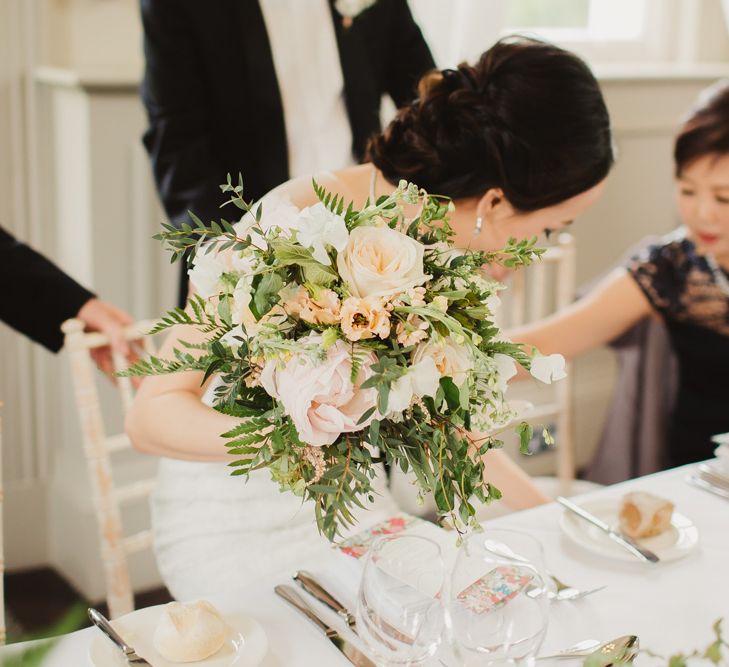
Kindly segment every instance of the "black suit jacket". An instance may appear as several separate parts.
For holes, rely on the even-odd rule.
[[[54,352],[58,351],[63,345],[63,336],[60,327],[64,320],[76,316],[83,305],[94,295],[72,279],[50,261],[0,228],[0,284],[13,288],[6,290],[0,302],[0,320]]]
[[[221,217],[220,205],[226,200],[219,188],[227,173],[243,175],[246,197],[255,200],[289,178],[286,138],[282,104],[264,20],[257,0],[141,0],[146,65],[142,94],[150,125],[143,139],[151,158],[157,186],[168,217],[176,225],[187,220],[189,209],[206,222]],[[406,0],[380,0],[356,17],[347,29],[330,1],[344,81],[346,103],[353,136],[353,155],[361,159],[368,137],[379,130],[380,97],[387,92],[399,107],[413,98],[419,77],[434,66],[433,58],[410,12]]]

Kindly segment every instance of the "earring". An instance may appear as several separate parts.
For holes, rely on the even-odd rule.
[[[482,229],[483,223],[483,219],[480,215],[476,219],[473,233],[473,237],[479,235]]]

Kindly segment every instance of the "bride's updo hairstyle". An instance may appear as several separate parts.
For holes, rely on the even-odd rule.
[[[527,38],[504,38],[483,54],[474,66],[463,64],[454,70],[436,71],[424,76],[419,85],[419,98],[401,110],[383,133],[370,140],[367,156],[391,184],[406,179],[434,194],[446,195],[454,199],[482,196],[489,188],[501,188],[510,204],[519,211],[528,212],[559,203],[596,185],[608,174],[614,159],[608,113],[598,83],[584,62],[573,54],[550,44]]]

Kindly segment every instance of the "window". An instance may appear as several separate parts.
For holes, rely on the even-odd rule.
[[[666,41],[659,38],[666,30],[656,30],[662,23],[660,0],[509,0],[505,4],[505,11],[502,34],[518,33],[531,34],[555,42],[579,52],[594,61],[657,60],[663,58]]]

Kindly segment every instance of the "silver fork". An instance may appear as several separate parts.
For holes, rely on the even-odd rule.
[[[588,590],[581,590],[573,587],[566,584],[547,571],[546,573],[553,581],[557,590],[556,593],[549,590],[548,595],[549,600],[564,601],[574,601],[596,592],[603,590],[607,586],[603,586]],[[507,548],[503,548],[498,545],[486,547],[491,551],[505,557],[517,562],[528,563],[527,559],[514,553]],[[542,593],[542,589],[536,586],[533,586],[525,593],[531,597],[536,597]]]
[[[605,585],[591,589],[585,590],[581,590],[566,584],[550,573],[548,574],[555,584],[557,589],[556,593],[550,593],[550,599],[561,601],[573,601],[581,599],[591,594],[602,590],[606,588]]]

